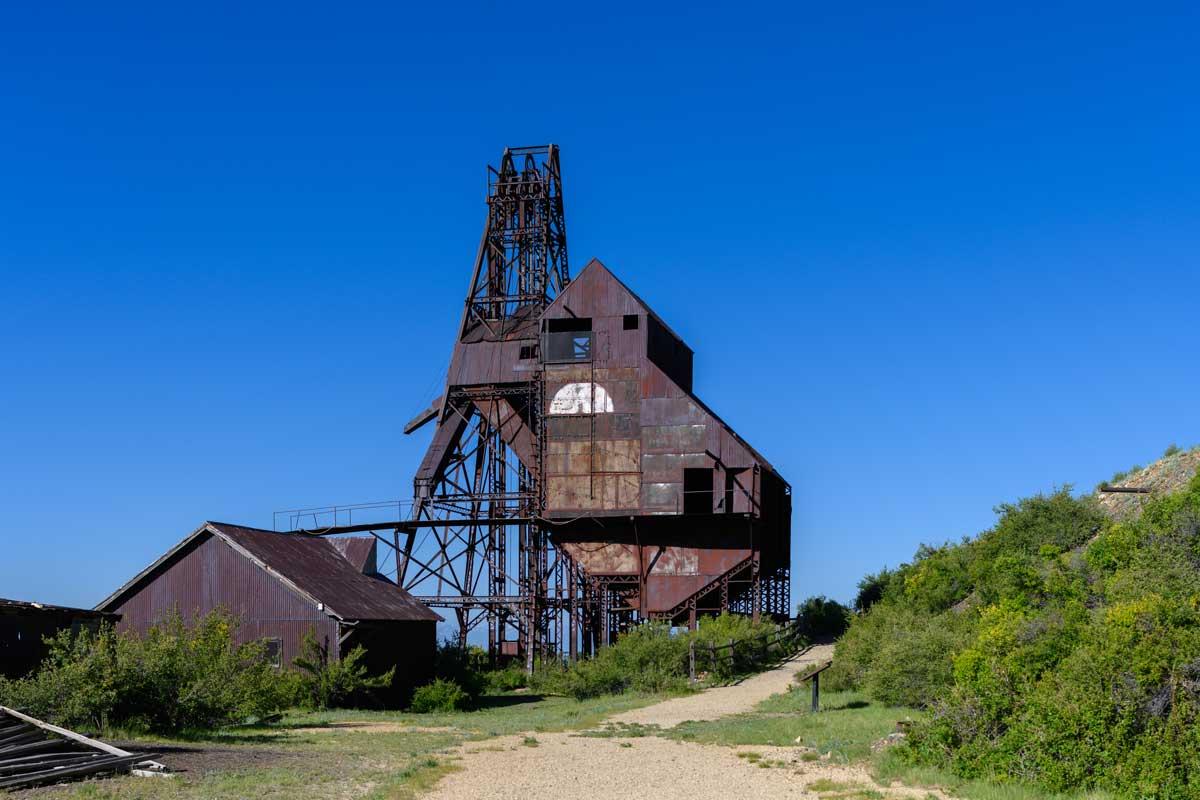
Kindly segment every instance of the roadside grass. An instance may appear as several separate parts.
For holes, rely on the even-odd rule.
[[[410,800],[456,768],[452,750],[462,742],[509,734],[562,731],[596,725],[606,716],[662,700],[654,695],[626,695],[581,701],[565,698],[512,693],[485,697],[481,709],[474,711],[426,714],[380,711],[288,712],[280,722],[270,726],[240,728],[175,738],[117,736],[113,738],[125,746],[163,754],[157,760],[185,771],[172,778],[117,777],[37,790],[35,797],[80,800],[210,800],[308,798],[320,800],[360,796],[375,800]],[[334,727],[334,723],[362,723],[368,727]],[[525,746],[536,746],[536,737],[526,736]]]
[[[1115,800],[1115,796],[1110,793],[1097,790],[1062,794],[1050,793],[1032,786],[1013,782],[997,783],[981,780],[965,780],[945,771],[930,767],[911,765],[899,757],[895,751],[888,750],[874,757],[872,764],[872,776],[880,785],[890,785],[895,782],[911,787],[924,788],[937,788],[952,796],[966,800]]]
[[[827,692],[822,695],[822,711],[816,715],[811,712],[809,692],[797,688],[762,701],[752,712],[710,721],[689,721],[663,733],[670,738],[706,743],[733,745],[807,746],[822,754],[829,753],[832,760],[844,763],[869,758],[871,744],[895,730],[897,721],[911,719],[918,713],[910,709],[887,708],[856,692]]]

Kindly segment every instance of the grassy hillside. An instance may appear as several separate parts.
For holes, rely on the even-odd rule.
[[[997,525],[966,542],[921,548],[912,563],[863,579],[857,605],[860,610],[837,648],[830,688],[863,690],[882,703],[926,708],[901,754],[910,762],[948,769],[962,777],[1033,784],[1051,792],[1100,788],[1124,797],[1187,798],[1200,796],[1200,567],[1200,478],[1180,479],[1180,468],[1195,473],[1192,453],[1173,453],[1162,463],[1125,478],[1126,484],[1170,473],[1178,489],[1142,496],[1135,507],[1115,509],[1097,497],[1074,498],[1066,490],[997,507]]]

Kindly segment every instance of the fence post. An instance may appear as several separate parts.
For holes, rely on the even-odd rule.
[[[813,713],[819,713],[819,693],[820,671],[813,676],[812,680],[811,709]]]
[[[690,681],[694,682],[696,677],[695,662],[695,642],[694,639],[689,642],[689,677]]]
[[[736,672],[738,665],[736,659],[736,648],[734,638],[729,638],[730,666],[731,673]]]

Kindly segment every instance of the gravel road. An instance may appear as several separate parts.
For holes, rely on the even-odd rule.
[[[519,735],[466,744],[457,751],[459,771],[447,775],[424,800],[528,800],[543,797],[567,800],[646,798],[668,800],[819,798],[807,787],[820,780],[881,791],[888,800],[913,800],[929,796],[929,791],[898,787],[880,789],[862,768],[801,760],[799,748],[756,747],[727,747],[675,741],[653,736],[630,738],[589,738],[570,733],[536,734],[531,740]],[[670,727],[686,720],[712,719],[749,710],[762,699],[785,690],[795,674],[811,664],[829,659],[832,648],[816,647],[773,670],[728,687],[722,687],[614,716],[609,721]],[[757,753],[775,765],[765,769],[737,755],[741,751]]]

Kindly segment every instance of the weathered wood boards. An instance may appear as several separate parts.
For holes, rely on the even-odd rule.
[[[81,778],[97,774],[128,771],[136,765],[153,765],[160,771],[162,766],[150,761],[151,754],[130,752],[34,718],[15,710],[0,706],[0,790],[17,789]]]

